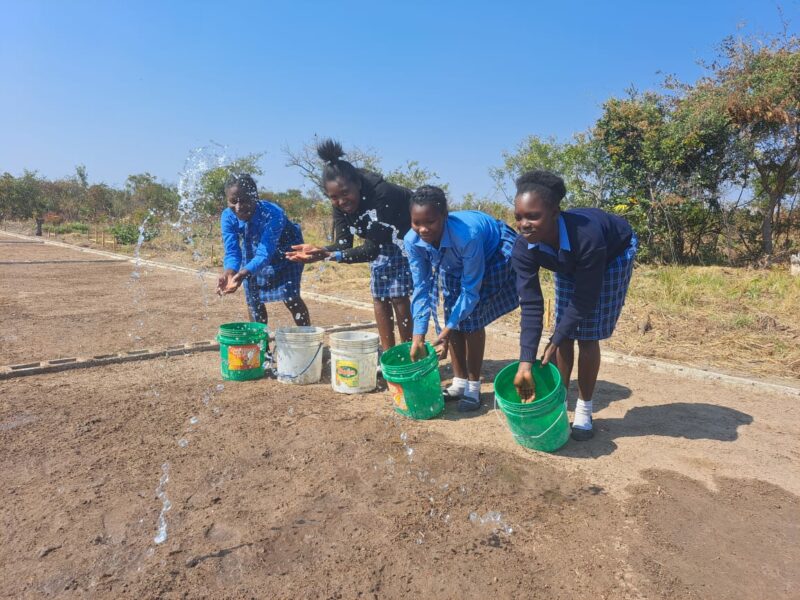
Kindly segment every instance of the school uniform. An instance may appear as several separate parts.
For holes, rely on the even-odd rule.
[[[467,333],[477,331],[518,306],[518,299],[514,285],[515,277],[510,258],[518,234],[504,223],[480,211],[456,211],[448,214],[439,247],[434,247],[423,240],[412,229],[406,234],[404,241],[412,272],[414,287],[411,303],[414,325],[413,334],[418,335],[427,333],[429,320],[438,303],[438,289],[441,284],[446,327]]]
[[[276,204],[266,201],[258,201],[254,212],[249,221],[240,221],[231,208],[226,208],[221,214],[221,229],[225,255],[223,263],[223,268],[238,271],[244,267],[251,273],[244,281],[245,296],[252,315],[256,315],[261,303],[283,301],[299,298],[303,264],[290,261],[285,258],[285,253],[291,251],[291,246],[303,243],[303,237],[299,226],[289,221],[283,209]]]
[[[530,244],[520,236],[513,249],[513,266],[517,276],[517,290],[520,298],[521,314],[520,361],[531,362],[535,361],[542,330],[544,304],[539,278],[539,268],[545,268],[555,272],[556,302],[556,326],[549,342],[557,346],[566,340],[601,340],[611,336],[621,312],[632,274],[634,258],[638,247],[638,240],[626,220],[596,208],[580,208],[561,212],[558,219],[559,235],[559,248],[555,249],[543,243]]]
[[[406,297],[412,294],[413,284],[409,264],[401,249],[403,237],[410,230],[410,211],[409,202],[411,191],[403,187],[386,182],[380,175],[364,170],[358,170],[361,181],[361,198],[357,212],[351,215],[333,207],[333,226],[334,242],[325,248],[333,253],[332,258],[338,262],[347,263],[370,262],[370,288],[373,298],[385,298]],[[353,248],[355,234],[364,240],[362,244]]]

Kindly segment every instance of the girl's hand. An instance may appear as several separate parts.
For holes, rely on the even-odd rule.
[[[331,252],[323,248],[309,244],[292,245],[292,251],[285,254],[286,258],[291,261],[307,264],[326,259],[331,255]]]
[[[228,293],[232,293],[236,288],[230,291],[227,291],[232,284],[233,277],[237,274],[233,269],[226,269],[218,279],[218,281],[216,289],[216,293],[221,296]]]
[[[517,373],[513,382],[516,389],[522,402],[527,403],[534,401],[535,397],[535,381],[531,373],[532,364],[529,362],[520,362]]]
[[[451,331],[450,327],[445,327],[441,332],[435,342],[432,344],[436,350],[437,356],[439,360],[443,360],[447,358],[449,346],[449,338]]]
[[[427,351],[425,345],[425,335],[414,335],[412,339],[412,345],[410,351],[410,356],[413,363],[424,358],[427,356]]]
[[[541,359],[542,366],[546,365],[550,362],[554,355],[556,351],[557,347],[551,343],[548,343],[546,346]]]
[[[226,287],[222,289],[221,294],[231,294],[237,291],[245,279],[250,273],[247,269],[242,269],[236,273],[229,276]]]

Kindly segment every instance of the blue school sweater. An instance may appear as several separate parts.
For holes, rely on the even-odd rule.
[[[474,310],[480,299],[480,287],[484,276],[486,262],[496,251],[500,244],[502,232],[500,222],[485,213],[470,210],[452,212],[448,214],[438,249],[427,243],[411,228],[405,236],[404,243],[414,282],[414,290],[411,300],[414,335],[426,334],[432,310],[431,295],[434,267],[444,267],[452,273],[461,273],[461,290],[446,326],[453,329]]]
[[[593,311],[600,296],[603,278],[607,265],[623,253],[630,244],[633,231],[625,219],[595,208],[578,208],[562,212],[559,218],[560,246],[557,251],[545,244],[529,244],[521,235],[516,242],[512,254],[512,264],[517,276],[517,288],[520,299],[521,314],[520,361],[534,362],[542,333],[544,304],[539,278],[540,266],[558,273],[573,275],[575,279],[575,290],[574,295],[550,339],[551,344],[558,345],[572,336],[582,318]]]

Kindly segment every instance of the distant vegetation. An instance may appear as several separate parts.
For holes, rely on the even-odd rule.
[[[630,91],[606,101],[596,124],[566,142],[533,134],[499,158],[500,165],[489,170],[506,200],[513,201],[513,179],[530,168],[547,168],[564,176],[569,189],[566,206],[598,206],[626,217],[638,232],[642,245],[640,259],[657,264],[755,264],[783,260],[800,248],[800,211],[797,202],[800,189],[800,39],[788,32],[771,39],[729,38],[720,45],[717,58],[704,66],[705,74],[691,85],[668,77],[659,91]],[[160,222],[177,220],[181,200],[177,186],[145,173],[130,175],[121,189],[98,183],[90,184],[86,168],[79,165],[71,176],[51,181],[30,170],[16,176],[7,172],[0,175],[0,219],[23,220],[41,216],[51,232],[86,231],[87,223],[113,224],[116,241],[127,244],[147,215],[154,236]],[[330,208],[318,190],[320,166],[311,141],[299,150],[285,149],[287,164],[300,170],[309,183],[309,190],[272,191],[262,181],[261,196],[281,204],[295,222],[326,221]],[[258,155],[249,155],[203,174],[193,220],[212,223],[224,206],[222,187],[228,173],[241,170],[262,176]],[[412,160],[393,170],[383,170],[378,153],[351,147],[349,157],[355,164],[381,172],[389,180],[412,188],[430,182],[446,188],[435,173]],[[500,218],[511,221],[510,204],[468,194],[453,203],[459,207],[484,210]]]

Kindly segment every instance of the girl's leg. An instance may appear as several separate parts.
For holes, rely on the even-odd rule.
[[[578,364],[578,394],[580,398],[586,401],[591,401],[598,376],[601,360],[601,354],[599,341],[595,340],[578,340],[579,351]]]
[[[408,342],[412,340],[413,324],[410,305],[410,298],[406,296],[404,297],[398,297],[390,299],[392,304],[401,342]]]
[[[563,384],[568,391],[574,363],[574,340],[568,339],[563,342],[558,347],[556,351],[556,363],[561,376]]]
[[[481,328],[479,330],[465,334],[466,344],[467,371],[469,381],[480,381],[480,376],[485,349],[485,329]]]
[[[601,357],[599,341],[595,340],[579,340],[578,377],[578,396],[572,426],[572,438],[578,441],[585,441],[593,438],[592,407],[592,396],[595,386],[599,370]]]
[[[252,321],[262,323],[266,325],[268,324],[268,316],[265,303],[259,302],[255,309],[250,308],[250,315]]]
[[[391,348],[395,345],[393,308],[391,300],[385,300],[373,298],[374,311],[377,324],[380,341],[382,348],[385,351]]]
[[[458,405],[458,409],[463,412],[480,409],[480,373],[484,356],[485,342],[485,329],[481,329],[470,333],[454,332],[460,341],[458,352],[461,354],[461,377],[467,377],[466,388]],[[456,350],[454,349],[454,360],[456,357]],[[451,340],[456,339],[451,333]]]
[[[303,299],[299,296],[284,301],[284,304],[291,314],[294,321],[297,326],[307,326],[311,324],[309,311]]]
[[[459,331],[453,330],[450,335],[449,345],[450,351],[451,363],[455,377],[466,380],[468,378],[467,359],[466,342],[464,334]]]

